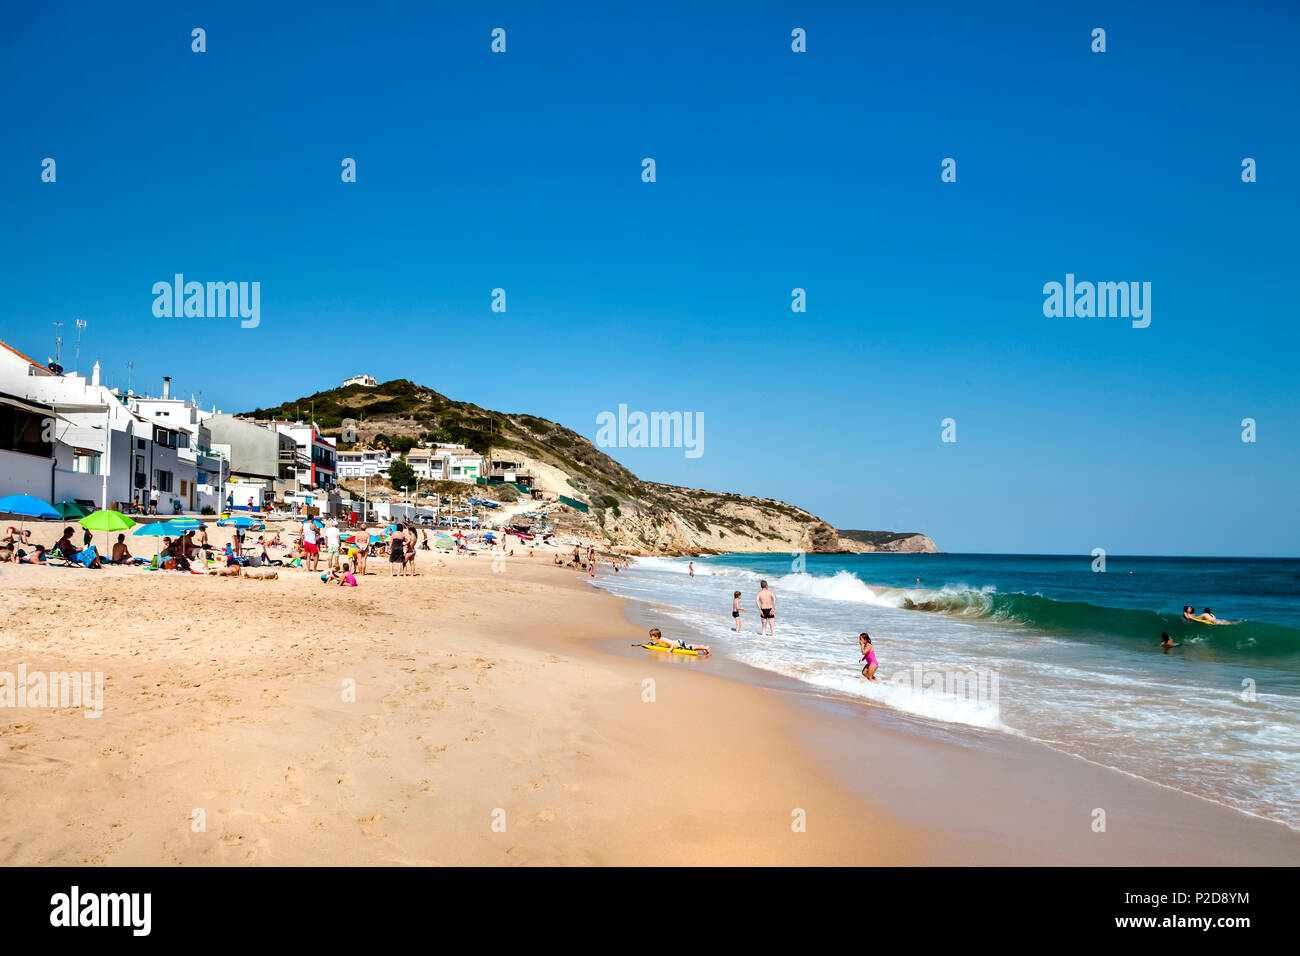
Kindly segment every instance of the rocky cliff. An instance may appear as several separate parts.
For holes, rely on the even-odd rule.
[[[527,414],[495,412],[449,398],[429,388],[401,379],[370,387],[356,385],[329,390],[247,413],[250,417],[293,419],[312,413],[324,434],[351,439],[351,443],[384,447],[414,440],[460,442],[489,458],[520,462],[537,487],[588,503],[589,514],[574,511],[562,520],[562,528],[632,552],[651,554],[702,554],[732,551],[777,553],[797,551],[832,553],[882,551],[936,551],[934,544],[923,535],[882,532],[841,532],[813,514],[781,501],[665,485],[642,480],[579,434],[554,422]]]

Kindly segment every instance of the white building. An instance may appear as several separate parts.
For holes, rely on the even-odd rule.
[[[49,423],[59,421],[52,406],[23,400],[17,396],[0,393],[0,495],[27,494],[51,502],[57,500],[54,496],[55,445]]]
[[[430,448],[412,448],[405,457],[407,464],[411,466],[417,477],[426,480],[449,480],[472,484],[483,475],[484,460],[481,455],[461,445],[438,444]]]
[[[0,342],[0,392],[51,406],[57,416],[52,425],[55,446],[53,501],[93,502],[97,507],[110,507],[136,500],[141,487],[147,491],[156,456],[161,468],[174,467],[174,454],[155,456],[152,428],[146,420],[130,411],[112,391],[100,384],[98,362],[89,380],[78,373],[59,374]]]
[[[162,397],[129,396],[128,401],[132,411],[162,428],[174,432],[178,474],[174,476],[172,492],[186,511],[199,511],[210,507],[215,513],[221,509],[221,486],[230,477],[229,460],[212,448],[211,432],[203,422],[209,415],[190,402],[170,397],[170,378],[164,378]]]
[[[377,380],[373,376],[366,374],[355,376],[343,380],[343,386],[346,387],[352,385],[359,385],[367,387],[373,387],[377,386]]]
[[[336,452],[338,478],[354,478],[373,477],[386,473],[391,459],[386,451],[370,449],[343,451]]]
[[[292,438],[297,446],[298,456],[296,471],[297,490],[317,489],[328,491],[337,487],[337,439],[321,435],[315,424],[274,420],[264,420],[256,423]]]

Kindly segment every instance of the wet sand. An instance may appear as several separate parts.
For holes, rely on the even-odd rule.
[[[673,659],[628,647],[643,634],[617,599],[538,557],[443,556],[420,551],[414,578],[394,579],[377,559],[358,589],[331,588],[296,568],[266,582],[111,568],[100,572],[34,567],[0,568],[0,670],[103,671],[104,715],[90,720],[74,709],[0,709],[0,861],[9,864],[395,864],[599,864],[1300,863],[1300,834],[1022,742],[974,731],[920,732],[899,714],[813,695],[726,659]],[[1092,811],[1107,810],[1107,832],[1092,832]]]

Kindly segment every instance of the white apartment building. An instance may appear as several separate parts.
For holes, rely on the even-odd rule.
[[[228,459],[212,448],[211,434],[204,421],[209,415],[190,402],[170,397],[170,379],[165,377],[161,399],[145,396],[127,396],[132,411],[161,428],[175,432],[174,438],[178,472],[173,478],[171,494],[179,500],[183,509],[189,511],[200,511],[206,507],[218,513],[221,507],[221,488],[230,476]]]
[[[386,473],[391,459],[387,451],[368,449],[342,451],[336,452],[338,478],[354,478],[373,477]]]
[[[50,406],[57,416],[52,424],[55,452],[53,491],[55,501],[74,500],[104,508],[138,499],[138,488],[149,488],[149,470],[139,474],[135,468],[143,465],[152,470],[155,457],[162,468],[175,467],[173,457],[154,455],[152,426],[133,412],[110,390],[100,383],[100,369],[97,362],[89,379],[77,373],[58,374],[4,343],[0,343],[0,391]]]
[[[407,464],[411,466],[417,477],[426,480],[448,480],[466,483],[472,483],[483,474],[484,460],[482,456],[462,445],[439,444],[429,448],[417,447],[410,450],[405,457]]]

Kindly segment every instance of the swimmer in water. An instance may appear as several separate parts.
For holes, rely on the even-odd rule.
[[[1179,643],[1174,642],[1168,633],[1162,632],[1160,647],[1167,650],[1173,648],[1181,646]]]
[[[1237,623],[1235,622],[1218,619],[1214,614],[1210,608],[1204,608],[1200,615],[1196,615],[1193,606],[1188,605],[1183,608],[1183,616],[1185,620],[1193,621],[1213,625],[1223,625]]]
[[[860,662],[865,662],[861,672],[863,676],[872,681],[876,680],[875,674],[878,667],[878,662],[869,636],[865,631],[859,634],[859,643],[862,656]]]

